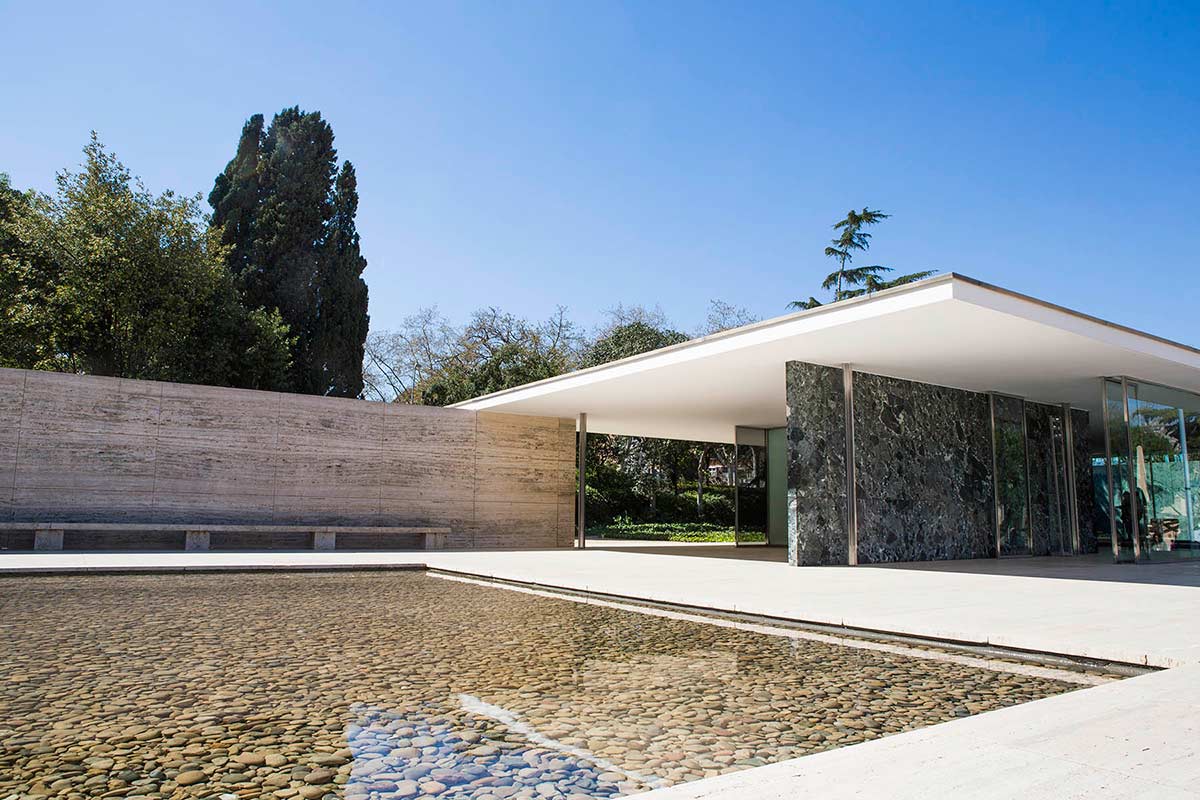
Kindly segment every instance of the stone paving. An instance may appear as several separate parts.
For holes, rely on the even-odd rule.
[[[1070,691],[1077,685],[1047,678],[706,624],[438,579],[415,572],[358,572],[20,577],[0,578],[0,798],[64,797],[352,799],[437,798],[571,800],[624,795],[805,755]]]

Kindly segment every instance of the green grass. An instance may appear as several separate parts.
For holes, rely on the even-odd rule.
[[[663,523],[659,522],[641,523],[617,522],[612,524],[588,529],[588,535],[608,539],[687,542],[734,542],[734,528],[711,523]]]

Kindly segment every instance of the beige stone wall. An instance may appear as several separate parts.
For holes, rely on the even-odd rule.
[[[19,370],[0,369],[0,520],[329,523],[450,525],[452,547],[529,547],[570,546],[573,530],[575,424],[567,420],[200,386]]]

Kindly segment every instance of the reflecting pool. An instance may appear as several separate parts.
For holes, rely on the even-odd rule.
[[[330,798],[612,798],[811,753],[1072,690],[1075,683],[645,614],[447,580],[417,572],[334,572],[0,578],[0,797]]]

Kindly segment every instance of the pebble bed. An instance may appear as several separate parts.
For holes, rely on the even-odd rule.
[[[1071,683],[733,629],[444,580],[411,571],[31,577],[0,578],[0,800],[35,798],[244,798],[386,800],[548,800],[616,797],[838,747],[1075,689]]]

